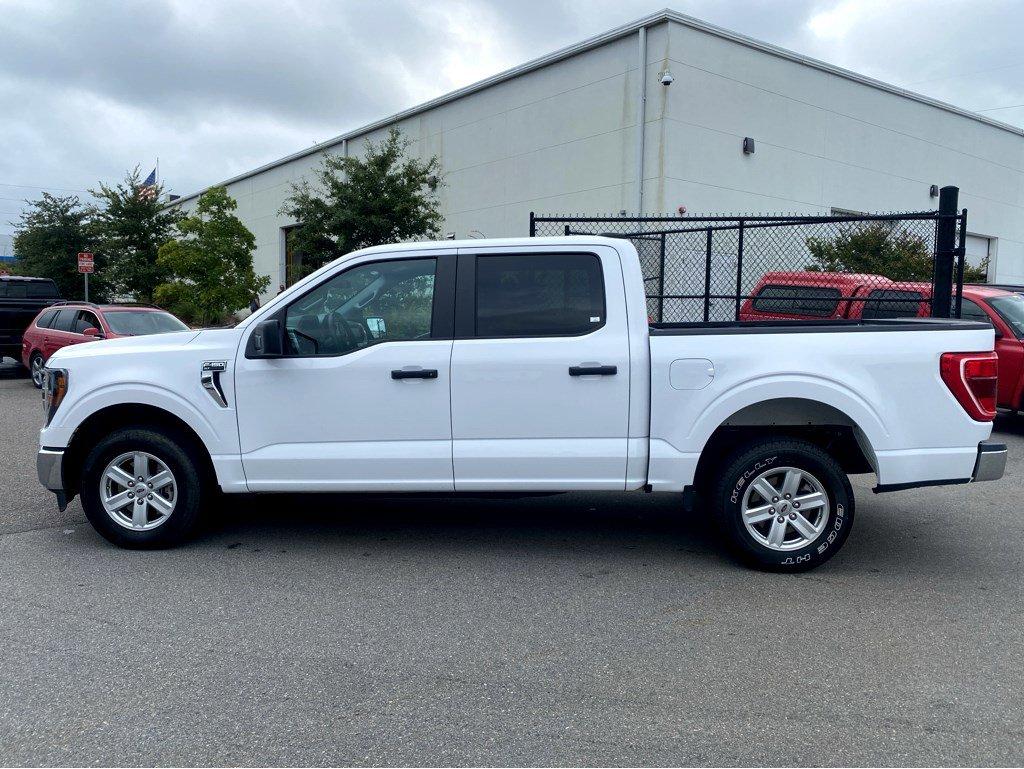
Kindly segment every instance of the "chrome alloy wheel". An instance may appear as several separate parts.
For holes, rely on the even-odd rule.
[[[35,354],[30,362],[30,369],[33,382],[37,387],[43,388],[45,374],[44,367],[45,365],[41,356]]]
[[[173,475],[164,462],[151,454],[139,451],[120,454],[108,464],[100,479],[100,496],[104,509],[112,520],[121,526],[136,531],[151,530],[163,524],[174,511],[177,498],[177,485]]]
[[[830,511],[828,497],[822,484],[810,473],[794,467],[777,467],[766,471],[755,477],[748,485],[742,500],[741,512],[746,529],[758,543],[773,550],[784,551],[796,550],[806,547],[820,536],[829,521]]]

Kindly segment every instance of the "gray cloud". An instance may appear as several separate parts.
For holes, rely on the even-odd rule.
[[[38,188],[2,186],[16,184],[84,189],[117,177],[137,162],[147,172],[159,155],[163,177],[171,189],[185,193],[659,9],[660,4],[637,0],[459,0],[425,3],[414,0],[293,0],[152,0],[142,3],[0,0],[0,116],[0,212],[17,211],[19,203],[1,199],[38,196]],[[1024,103],[1024,24],[1018,0],[735,0],[684,0],[673,7],[699,18],[974,110]],[[985,113],[1004,121],[1024,126],[1024,108]],[[0,214],[0,252],[7,249],[10,214]]]

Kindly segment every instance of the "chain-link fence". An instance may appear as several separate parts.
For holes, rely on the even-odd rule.
[[[712,217],[590,217],[530,216],[531,236],[590,234],[630,239],[638,251],[646,288],[649,318],[655,323],[700,322],[743,320],[912,317],[917,316],[960,317],[960,293],[965,279],[985,281],[984,267],[965,267],[963,246],[967,212],[956,210],[956,188],[943,188],[939,211],[876,215]]]

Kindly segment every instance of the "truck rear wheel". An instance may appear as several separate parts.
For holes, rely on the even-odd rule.
[[[203,478],[189,454],[188,442],[150,428],[127,428],[116,431],[99,441],[86,457],[81,478],[81,493],[83,508],[93,527],[110,542],[125,548],[150,549],[173,546],[187,539],[197,529],[204,492]]]
[[[740,447],[725,459],[713,487],[711,499],[730,543],[741,559],[758,568],[784,572],[804,571],[824,563],[842,547],[851,530],[854,517],[854,497],[848,478],[834,458],[814,444],[796,439],[768,439],[753,442]]]

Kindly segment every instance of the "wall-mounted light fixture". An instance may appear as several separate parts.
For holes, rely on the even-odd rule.
[[[936,198],[939,196],[939,186],[934,184],[930,186],[929,193],[931,198]]]
[[[755,143],[753,138],[749,137],[744,137],[743,142],[743,153],[747,155],[754,154],[755,152]]]
[[[665,86],[669,86],[674,82],[674,78],[670,71],[666,70],[660,74],[660,83]]]

